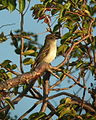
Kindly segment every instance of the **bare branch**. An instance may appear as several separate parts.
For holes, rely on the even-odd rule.
[[[36,79],[40,76],[48,69],[49,69],[49,64],[42,62],[44,63],[39,64],[35,70],[31,73],[32,72],[26,73],[25,73],[16,77],[15,78],[6,80],[5,83],[3,80],[0,84],[0,90],[2,91],[3,90],[7,90],[11,88],[15,87],[19,85],[29,83],[33,81],[33,82],[37,80]]]
[[[70,47],[68,51],[69,51],[66,56],[63,62],[58,65],[57,68],[60,68],[61,66],[65,66],[64,65],[67,61],[69,57],[75,46],[79,44],[81,42],[88,38],[90,35],[89,34],[87,35],[80,40],[79,40],[72,45],[72,47]]]
[[[7,26],[15,25],[15,23],[11,23],[13,24],[7,24],[0,26],[0,29]]]

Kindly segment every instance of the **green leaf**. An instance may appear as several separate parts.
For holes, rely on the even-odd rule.
[[[71,101],[71,98],[67,97],[68,98],[61,99],[60,103],[62,104],[66,104],[71,103],[72,99]]]
[[[6,7],[8,6],[8,0],[2,0],[2,4]]]
[[[59,118],[63,117],[65,114],[69,114],[70,112],[70,107],[66,107],[68,108],[62,109],[62,112],[61,110],[60,114]]]
[[[13,62],[9,60],[5,60],[2,64],[3,67],[7,67],[5,66],[9,65],[9,63]]]
[[[0,34],[0,43],[1,43],[7,40],[7,39],[3,32]]]
[[[34,62],[32,58],[26,58],[25,60],[24,58],[23,64],[26,65],[33,64]]]
[[[29,120],[35,119],[33,120],[35,120],[38,115],[38,112],[37,112],[35,113],[34,113],[29,116]]]
[[[16,6],[16,0],[8,0],[8,7],[7,7],[10,12],[11,10],[11,12],[15,10]]]
[[[68,32],[69,33],[65,33],[62,37],[61,39],[63,40],[60,42],[63,42],[71,36],[72,36],[72,33]]]
[[[62,18],[63,14],[65,10],[63,6],[62,7],[60,11],[59,17]]]
[[[12,44],[17,48],[18,47],[18,43],[16,38],[14,36],[12,32],[12,30],[10,33],[12,41]]]
[[[58,48],[57,54],[64,54],[66,51],[68,47],[68,45],[67,44],[63,44],[59,46],[61,47]]]
[[[34,50],[28,50],[24,52],[23,51],[23,55],[29,55],[35,52]]]
[[[12,70],[17,68],[17,65],[16,64],[12,64],[11,67]]]
[[[13,91],[15,95],[17,95],[19,87],[18,86],[14,88]]]
[[[29,2],[32,0],[27,0]]]
[[[42,112],[40,112],[38,113],[37,111],[36,113],[34,113],[29,116],[29,120],[43,120],[45,118],[42,118],[46,116],[46,114]]]
[[[9,100],[11,99],[6,98],[5,101],[10,107],[13,111],[14,108],[14,106],[13,103]]]
[[[10,80],[11,78],[12,80],[12,74],[13,73],[9,72],[7,74]]]
[[[25,3],[26,5],[25,0],[19,0],[19,9],[20,13],[24,13],[23,12],[25,8]]]
[[[71,103],[72,99],[71,101],[71,98],[66,98],[66,99],[65,103],[68,104],[66,103]]]
[[[83,63],[83,61],[79,61],[76,66],[76,68],[79,68]]]
[[[69,9],[71,5],[71,3],[69,2],[64,5],[65,9],[69,10]]]
[[[16,54],[20,54],[21,53],[21,49],[19,48],[18,48],[15,50]]]
[[[58,24],[57,23],[54,27],[53,32],[55,32],[60,29],[61,26]]]
[[[14,88],[13,91],[15,95],[17,95],[19,87],[18,86]]]

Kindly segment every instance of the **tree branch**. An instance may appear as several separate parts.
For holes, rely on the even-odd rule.
[[[27,73],[25,73],[16,77],[12,79],[9,79],[5,81],[0,82],[0,90],[2,91],[3,90],[7,90],[11,88],[13,88],[19,85],[28,83],[28,84],[32,82],[36,81],[36,79],[40,76],[48,69],[49,69],[50,65],[44,62],[42,62],[42,63],[38,65],[34,71]]]
[[[49,90],[49,84],[50,72],[47,72],[43,77],[44,82],[43,85],[43,103],[40,111],[43,112],[45,112],[47,107],[48,101],[46,101],[47,96],[48,98]]]

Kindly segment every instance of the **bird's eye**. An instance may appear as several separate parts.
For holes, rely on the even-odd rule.
[[[53,39],[51,36],[50,39]]]

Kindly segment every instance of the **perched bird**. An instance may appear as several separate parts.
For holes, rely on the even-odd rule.
[[[55,59],[57,50],[56,41],[58,38],[59,37],[54,34],[48,34],[45,39],[45,41],[44,45],[40,50],[40,51],[37,56],[34,64],[33,67],[34,69],[39,63],[43,62],[50,63]]]

